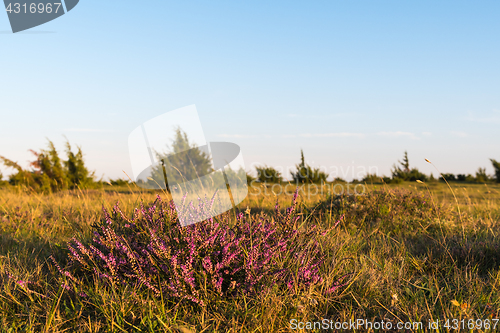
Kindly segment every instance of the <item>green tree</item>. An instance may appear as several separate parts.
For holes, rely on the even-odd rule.
[[[248,185],[250,185],[257,180],[256,178],[251,175],[247,173],[246,174],[246,178]]]
[[[9,175],[9,183],[13,185],[23,185],[33,190],[43,192],[52,192],[69,188],[73,188],[80,185],[89,185],[93,183],[93,173],[90,173],[85,166],[83,159],[83,153],[79,147],[77,154],[71,153],[71,147],[67,141],[67,161],[62,161],[52,141],[48,140],[48,149],[43,149],[39,152],[32,150],[29,151],[37,158],[34,161],[30,162],[31,170],[25,170],[18,164],[0,155],[0,159],[7,167],[16,169],[17,172]]]
[[[305,163],[304,155],[301,149],[301,162],[296,165],[297,172],[293,172],[292,170],[291,174],[294,182],[299,183],[322,183],[326,182],[328,175],[324,172],[317,168],[313,168],[309,165]]]
[[[408,173],[410,172],[410,167],[409,163],[408,154],[406,150],[404,153],[403,161],[398,161],[401,165],[403,168],[403,172]]]
[[[63,166],[63,163],[59,156],[57,151],[52,141],[48,140],[48,149],[37,152],[33,150],[29,150],[36,156],[36,160],[29,164],[34,168],[34,174],[36,179],[43,191],[55,191],[68,188],[68,179],[66,171]]]
[[[168,183],[166,183],[168,172],[168,182],[180,183],[199,178],[208,174],[213,171],[212,162],[207,152],[204,151],[195,144],[190,142],[188,136],[181,128],[177,128],[172,144],[167,147],[167,151],[163,152],[155,152],[157,158],[161,163],[153,167],[150,178],[148,182],[153,188],[157,184],[161,185],[165,184],[168,190]]]
[[[445,173],[441,175],[440,179],[442,179],[444,181],[445,178],[447,181],[456,181],[457,179],[457,177],[452,173]]]
[[[27,187],[31,187],[36,186],[36,183],[32,173],[28,172],[21,167],[18,163],[6,158],[7,157],[0,156],[0,159],[6,167],[15,169],[17,172],[10,175],[8,180],[11,185],[26,185]]]
[[[496,182],[499,183],[500,183],[500,162],[499,162],[494,159],[490,159],[491,162],[494,168]]]
[[[262,183],[278,183],[282,182],[282,177],[280,172],[274,168],[266,165],[261,167],[256,167],[257,175],[257,181],[261,182]]]
[[[84,187],[82,188],[90,187],[94,182],[95,172],[89,171],[85,165],[83,157],[83,153],[80,146],[77,147],[77,154],[73,153],[69,141],[66,141],[66,147],[67,159],[64,163],[66,170],[67,178],[69,182],[69,188]]]
[[[424,174],[420,172],[417,168],[410,168],[410,165],[407,152],[406,150],[402,161],[398,161],[401,166],[394,165],[391,171],[393,180],[400,179],[404,181],[417,181],[415,180],[427,181],[428,177]]]
[[[490,179],[490,178],[486,173],[486,169],[484,168],[479,168],[478,171],[476,171],[475,181],[481,183],[485,183],[489,181]]]

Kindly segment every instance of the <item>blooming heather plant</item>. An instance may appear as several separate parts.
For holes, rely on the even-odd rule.
[[[249,295],[276,286],[294,292],[324,281],[319,270],[326,256],[322,251],[318,239],[327,234],[329,230],[322,232],[315,226],[306,230],[295,225],[298,219],[294,213],[297,197],[297,191],[293,197],[292,206],[282,214],[277,203],[273,218],[261,217],[257,218],[241,213],[237,216],[236,223],[232,226],[227,214],[185,227],[180,226],[173,203],[164,202],[159,198],[150,206],[136,209],[132,218],[126,217],[117,204],[110,215],[105,209],[101,222],[95,225],[93,241],[87,245],[74,238],[68,245],[70,253],[70,269],[64,272],[56,263],[57,268],[66,278],[65,288],[82,291],[80,287],[84,282],[96,277],[109,283],[139,286],[149,289],[158,296],[162,295],[177,300],[187,300],[203,306],[206,298],[215,293],[220,296]],[[326,292],[333,292],[339,284],[330,287]]]

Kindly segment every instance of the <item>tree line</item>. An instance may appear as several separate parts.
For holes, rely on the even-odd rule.
[[[18,163],[0,155],[0,160],[6,166],[15,170],[5,182],[0,172],[0,186],[23,186],[32,190],[45,193],[78,188],[93,188],[101,186],[107,183],[114,185],[123,185],[130,184],[128,180],[119,179],[106,182],[96,179],[94,171],[90,171],[85,164],[81,147],[77,147],[74,153],[69,141],[65,143],[65,159],[61,158],[52,141],[48,140],[48,147],[39,151],[29,150],[36,157],[29,165],[30,169],[24,169]],[[461,182],[491,183],[495,182],[500,183],[500,163],[494,159],[490,159],[495,171],[494,175],[487,175],[485,168],[479,168],[474,175],[468,174],[453,174],[449,173],[441,174],[437,180],[432,174],[427,175],[410,166],[408,154],[405,150],[403,159],[393,166],[389,177],[372,174],[368,174],[361,180],[355,179],[351,182],[382,183],[401,183],[405,181],[425,181],[429,182],[443,180]],[[158,158],[162,159],[169,155],[174,156],[178,152],[188,151],[187,160],[183,176],[193,172],[187,178],[192,178],[198,175],[207,174],[212,171],[210,157],[191,143],[185,133],[178,129],[169,152],[156,152]],[[319,168],[314,168],[305,162],[304,154],[301,149],[300,161],[291,172],[292,183],[301,184],[313,183],[317,184],[326,183],[329,175]],[[281,172],[271,166],[264,165],[256,167],[257,176],[255,177],[247,173],[247,180],[248,184],[257,183],[280,183],[285,181]],[[153,171],[151,180],[156,182],[161,180],[164,172],[159,165]],[[176,161],[177,165],[181,170],[183,166],[182,161]],[[346,182],[340,178],[335,178],[333,182]]]
[[[433,174],[427,175],[421,172],[416,168],[410,166],[408,154],[405,150],[403,159],[392,167],[390,176],[378,175],[369,173],[359,180],[357,179],[352,180],[353,183],[401,183],[405,181],[425,181],[429,182],[443,180],[461,182],[480,183],[491,183],[495,182],[500,183],[500,163],[494,159],[490,159],[495,171],[494,175],[488,175],[485,168],[479,168],[474,175],[468,174],[458,174],[446,173],[442,174],[436,179]],[[325,183],[328,175],[319,168],[314,168],[305,163],[303,151],[301,149],[301,162],[295,166],[297,170],[291,172],[292,179],[290,182],[299,184],[304,183]],[[271,183],[277,183],[284,182],[283,176],[280,171],[273,167],[265,165],[256,167],[257,177],[248,176],[248,182]],[[334,178],[332,182],[346,182],[343,178]]]

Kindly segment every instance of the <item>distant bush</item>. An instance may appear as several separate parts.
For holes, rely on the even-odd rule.
[[[391,178],[389,181],[389,183],[394,184],[402,184],[404,181],[404,179],[396,177],[397,178]]]
[[[457,180],[457,179],[454,174],[450,173],[443,173],[445,174],[441,174],[440,180],[444,181],[445,178],[448,181],[453,181]],[[443,178],[444,176],[444,180]]]
[[[247,184],[250,185],[257,180],[256,178],[251,175],[247,173],[246,176]]]
[[[497,183],[500,183],[500,162],[497,161],[493,159],[490,159],[491,162],[494,168],[495,175],[495,179]]]
[[[383,182],[383,178],[375,174],[371,174],[369,173],[365,175],[365,176],[362,180],[362,182],[369,183],[381,183]]]
[[[72,152],[69,142],[66,142],[67,161],[62,161],[52,141],[48,140],[48,149],[43,149],[38,152],[33,150],[29,151],[37,158],[30,163],[32,170],[25,170],[18,164],[0,155],[0,160],[8,167],[16,169],[17,172],[9,176],[9,183],[12,185],[22,185],[33,190],[43,192],[52,192],[65,189],[71,189],[79,187],[91,187],[94,183],[94,172],[90,172],[85,166],[83,158],[83,154],[79,146],[76,154]]]
[[[8,183],[8,182],[3,180],[3,175],[0,171],[0,187],[6,186]]]
[[[130,185],[130,181],[124,179],[118,178],[114,180],[110,179],[109,183],[114,186],[125,186]]]
[[[459,174],[455,175],[451,173],[447,173],[441,174],[441,176],[439,180],[444,182],[444,178],[447,181],[452,182],[450,181],[466,182],[487,183],[492,181],[495,179],[494,178],[486,174],[486,169],[484,168],[479,168],[476,172],[475,176],[468,174],[467,175],[463,174]]]
[[[295,166],[297,170],[296,172],[291,171],[291,175],[294,182],[298,184],[301,183],[325,183],[328,176],[325,172],[321,171],[319,168],[313,168],[309,165],[305,163],[304,155],[301,149],[301,162]]]
[[[459,175],[462,177],[458,177],[457,175],[457,180],[463,179],[463,181],[468,182],[474,182],[475,179],[474,176],[473,176],[469,174],[465,175]]]
[[[326,216],[330,215],[335,219],[342,217],[342,225],[345,226],[349,225],[359,227],[369,224],[373,226],[376,225],[389,232],[407,231],[413,229],[415,230],[421,227],[419,222],[433,218],[438,211],[442,211],[442,206],[434,206],[430,194],[415,192],[402,188],[389,189],[369,191],[363,195],[350,195],[346,194],[336,195],[329,194],[322,200],[312,208],[303,212],[306,214],[314,214]]]
[[[491,177],[486,174],[486,169],[484,168],[479,168],[476,172],[475,181],[479,183],[486,183],[491,181],[492,179]]]
[[[269,166],[264,166],[260,167],[256,167],[257,175],[257,181],[261,182],[262,183],[278,183],[282,182],[282,176],[280,172],[274,168]]]

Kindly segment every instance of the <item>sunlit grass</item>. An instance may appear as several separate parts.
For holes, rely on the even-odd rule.
[[[348,283],[337,294],[327,297],[319,290],[312,288],[299,294],[288,294],[276,289],[259,295],[236,298],[216,298],[206,307],[197,307],[186,303],[178,304],[133,286],[127,287],[110,286],[96,280],[87,298],[72,297],[60,287],[59,272],[47,258],[51,255],[64,265],[67,256],[67,242],[73,237],[88,240],[91,236],[91,225],[102,217],[102,206],[110,209],[117,201],[126,215],[131,215],[140,202],[152,203],[157,195],[168,200],[163,192],[144,191],[138,188],[109,186],[99,190],[80,191],[76,190],[43,195],[12,188],[0,190],[0,324],[3,331],[50,332],[67,331],[98,332],[102,331],[243,332],[290,332],[290,320],[307,321],[330,319],[337,321],[360,319],[394,321],[422,321],[425,328],[429,321],[439,319],[498,318],[500,306],[500,185],[450,183],[458,202],[446,185],[438,182],[423,184],[414,182],[399,184],[364,184],[365,188],[358,186],[356,191],[366,195],[337,197],[341,187],[330,184],[322,187],[307,186],[301,189],[298,206],[299,225],[304,229],[316,224],[326,230],[343,217],[334,234],[321,245],[328,251],[329,265],[322,268],[324,275],[333,281],[348,273]],[[289,206],[295,185],[284,186],[251,187],[249,196],[238,207],[239,211],[257,218],[263,214],[271,215],[277,200],[283,209]],[[462,215],[461,221],[457,209],[457,201]],[[350,184],[351,193],[355,194],[354,185]],[[345,192],[348,184],[343,184]]]

